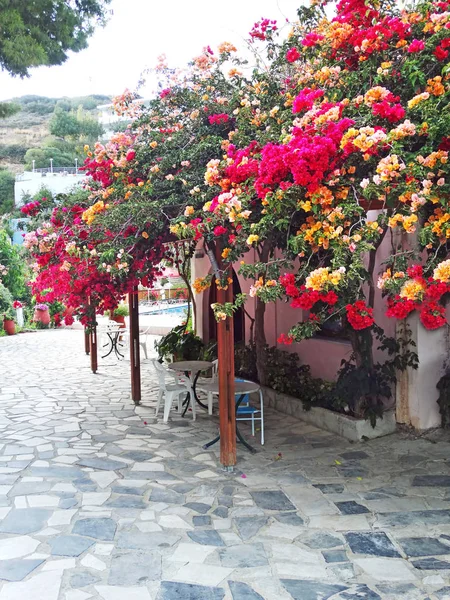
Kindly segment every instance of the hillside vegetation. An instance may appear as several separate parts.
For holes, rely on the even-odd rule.
[[[5,106],[11,107],[11,111],[5,111],[0,116],[0,215],[11,211],[14,205],[14,188],[15,174],[24,170],[31,170],[33,162],[36,168],[49,167],[52,158],[54,167],[73,167],[77,158],[80,165],[84,159],[83,147],[85,143],[91,144],[101,136],[103,131],[98,121],[97,106],[111,102],[111,97],[104,95],[98,95],[70,98],[53,98],[31,95],[11,99]]]
[[[14,173],[19,172],[23,169],[27,161],[26,156],[27,151],[31,149],[55,148],[54,152],[45,151],[46,167],[51,156],[54,160],[54,166],[60,157],[56,150],[69,155],[72,165],[77,149],[77,142],[82,142],[82,138],[96,137],[99,129],[92,125],[97,123],[97,106],[109,102],[112,97],[104,95],[96,95],[72,98],[53,98],[31,95],[10,99],[11,102],[20,106],[20,111],[13,115],[0,120],[0,167],[5,168]],[[75,134],[68,139],[67,129],[59,131],[51,126],[57,118],[59,114],[59,121],[63,115],[72,122],[84,122],[86,126],[84,132],[82,127],[74,130]],[[55,135],[51,135],[52,129]]]

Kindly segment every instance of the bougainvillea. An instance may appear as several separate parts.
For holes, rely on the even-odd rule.
[[[243,72],[243,61],[232,44],[222,43],[217,50],[207,47],[186,69],[174,71],[162,60],[157,69],[161,89],[146,109],[128,92],[115,102],[119,114],[131,114],[135,120],[127,131],[88,151],[86,171],[91,177],[89,197],[73,212],[56,211],[52,225],[35,234],[41,290],[62,269],[61,281],[67,280],[67,294],[83,280],[84,290],[115,299],[137,281],[151,283],[158,262],[176,242],[188,246],[187,258],[198,243],[205,244],[209,256],[221,257],[214,270],[220,286],[226,288],[231,264],[239,265],[240,273],[251,280],[250,295],[256,300],[257,342],[261,347],[265,302],[284,299],[298,311],[298,323],[279,340],[290,344],[315,334],[329,320],[339,320],[352,332],[369,332],[374,326],[373,310],[377,277],[375,257],[380,245],[390,243],[391,251],[378,285],[386,300],[386,316],[403,319],[416,310],[425,328],[444,326],[444,305],[449,284],[450,190],[448,155],[450,150],[449,77],[445,64],[450,48],[450,2],[419,0],[412,9],[400,10],[395,3],[340,0],[331,19],[324,12],[325,1],[299,9],[299,19],[287,36],[277,38],[279,27],[273,20],[263,19],[253,26],[250,37],[252,51],[266,54],[260,68]],[[199,292],[207,288],[212,281],[203,279],[194,286]],[[65,249],[75,239],[78,251]],[[227,313],[216,306],[215,315]]]

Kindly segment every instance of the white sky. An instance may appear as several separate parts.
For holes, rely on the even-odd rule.
[[[199,54],[204,46],[209,44],[212,48],[221,42],[230,41],[240,46],[254,22],[263,17],[277,20],[280,25],[296,18],[296,10],[299,5],[310,0],[227,0],[226,4],[207,0],[112,0],[111,7],[113,13],[105,28],[97,30],[89,42],[89,47],[77,54],[72,54],[63,66],[33,68],[28,79],[11,78],[6,72],[0,72],[0,100],[30,94],[53,97],[89,95],[94,93],[112,95],[122,93],[125,88],[135,89],[141,72],[146,68],[155,66],[158,55],[166,54],[170,66],[183,67],[190,58]]]

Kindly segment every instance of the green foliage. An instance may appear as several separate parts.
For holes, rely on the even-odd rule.
[[[378,417],[382,418],[386,403],[392,396],[392,388],[396,382],[398,373],[409,368],[418,369],[418,354],[410,348],[416,345],[410,338],[410,331],[405,328],[404,334],[397,339],[386,336],[380,327],[374,326],[374,333],[376,338],[380,343],[378,349],[387,353],[388,357],[383,363],[372,364],[371,360],[372,350],[372,336],[368,330],[360,331],[353,345],[358,349],[351,354],[350,360],[342,360],[336,384],[326,401],[334,408],[356,417],[363,417],[369,420],[373,428]]]
[[[113,311],[112,312],[114,316],[124,316],[124,317],[129,315],[129,309],[127,305],[123,303],[122,303]]]
[[[85,138],[88,140],[95,140],[103,134],[103,127],[94,119],[86,115],[81,111],[68,113],[57,106],[49,125],[50,133],[55,136],[65,138],[74,139]]]
[[[28,148],[21,144],[0,144],[0,159],[9,159],[14,161],[21,162],[24,158],[24,156]]]
[[[0,321],[4,318],[13,319],[14,317],[14,310],[12,305],[13,303],[13,298],[9,290],[0,282]]]
[[[441,424],[443,428],[450,428],[450,373],[446,373],[439,381],[436,386],[439,391],[439,397],[437,401],[439,406],[441,417]]]
[[[169,333],[164,336],[157,342],[155,342],[155,348],[157,351],[160,359],[168,358],[171,356],[176,360],[196,360],[200,358],[204,349],[204,344],[202,340],[196,336],[183,325],[180,325],[173,328]]]
[[[3,119],[13,115],[20,111],[20,106],[16,104],[12,103],[8,103],[2,102],[0,104],[0,119]]]
[[[32,170],[33,160],[35,161],[35,168],[45,168],[50,166],[50,158],[53,158],[53,167],[73,167],[76,154],[62,151],[56,147],[45,147],[41,148],[33,148],[28,150],[25,155],[25,170]]]
[[[29,68],[44,65],[59,65],[67,61],[68,51],[77,52],[87,47],[88,39],[92,34],[96,25],[105,23],[106,9],[111,0],[75,0],[71,3],[58,0],[35,0],[31,3],[27,0],[3,0],[1,4],[2,32],[0,39],[0,67],[13,75],[22,77],[29,76]]]
[[[9,171],[5,169],[0,169],[0,214],[4,214],[8,213],[12,211],[14,207],[14,190],[15,178],[13,174]]]
[[[12,245],[11,240],[5,230],[0,230],[0,264],[7,268],[6,274],[0,274],[2,283],[9,291],[12,295],[14,300],[22,300],[27,298],[28,290],[25,284],[25,262],[22,256],[21,250],[18,246]]]

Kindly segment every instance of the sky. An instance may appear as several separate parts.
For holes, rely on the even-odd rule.
[[[105,28],[97,30],[91,38],[87,49],[71,55],[64,65],[51,67],[41,67],[31,70],[31,77],[23,79],[14,78],[0,71],[0,101],[28,94],[55,97],[96,94],[115,95],[122,93],[125,88],[134,90],[143,71],[156,65],[158,56],[165,54],[171,67],[183,67],[190,58],[199,54],[204,46],[215,46],[226,40],[240,46],[252,27],[253,23],[263,17],[277,20],[280,25],[289,20],[295,20],[297,6],[309,0],[229,0],[225,3],[212,2],[208,0],[112,0],[110,7],[112,14]],[[149,95],[149,86],[142,95]]]

